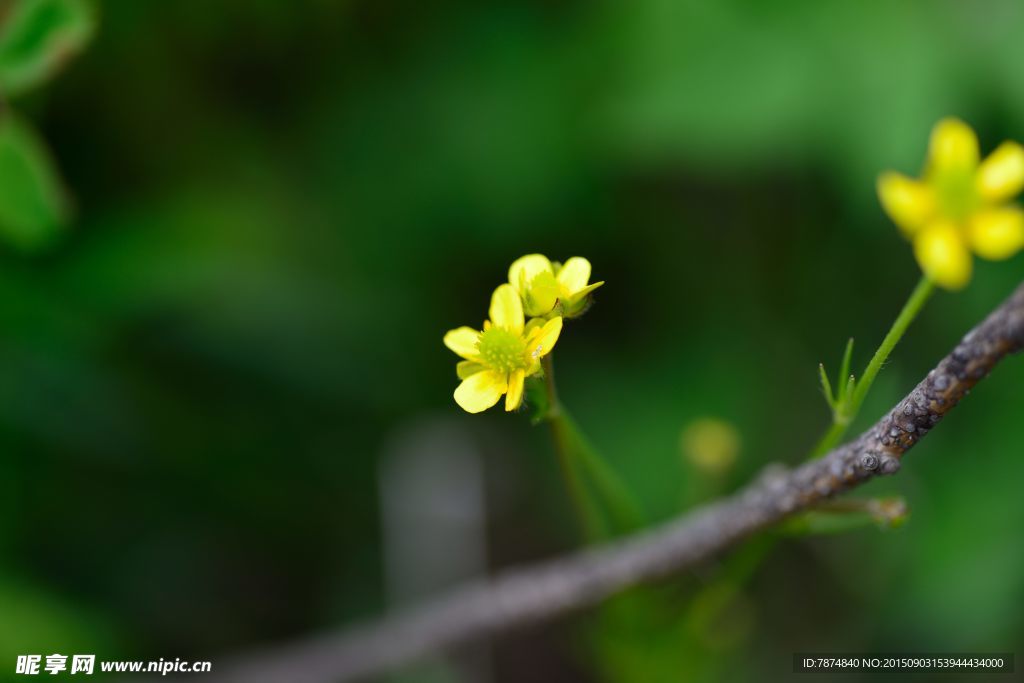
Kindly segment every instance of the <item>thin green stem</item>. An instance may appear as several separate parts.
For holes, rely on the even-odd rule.
[[[628,490],[613,470],[594,449],[559,399],[554,377],[552,354],[542,358],[548,402],[547,418],[550,424],[568,488],[585,529],[603,529],[603,520],[599,510],[590,496],[586,484],[587,479],[594,486],[601,502],[606,506],[617,528],[623,531],[634,529],[642,525],[642,515]]]
[[[877,375],[894,348],[930,297],[934,290],[934,285],[927,276],[922,276],[894,323],[871,359],[856,387],[850,403],[849,415],[851,420],[857,414]]]
[[[874,354],[860,379],[855,383],[852,394],[847,393],[833,412],[833,423],[808,456],[812,459],[822,456],[840,443],[848,428],[857,416],[868,393],[876,377],[893,350],[930,297],[934,290],[934,285],[926,276],[922,276],[880,345]],[[848,361],[844,353],[843,367],[848,367]]]
[[[836,446],[840,441],[848,428],[848,423],[834,421],[812,450],[809,458],[812,459],[822,456]]]
[[[554,377],[553,360],[553,354],[549,353],[541,358],[541,362],[545,383],[545,387],[548,401],[547,416],[550,420],[555,417],[561,412],[561,406]]]
[[[542,359],[546,391],[548,400],[547,418],[551,428],[552,436],[568,493],[585,538],[589,542],[595,542],[607,536],[604,524],[599,511],[587,492],[574,452],[572,431],[569,424],[564,418],[564,413],[559,400],[553,372],[553,366],[550,354]]]
[[[570,436],[565,428],[565,423],[560,420],[551,420],[551,428],[564,480],[586,542],[591,543],[605,539],[608,535],[605,523],[595,502],[589,495],[579,467],[579,463],[574,455]]]
[[[638,505],[625,485],[607,462],[600,456],[587,439],[574,420],[563,407],[561,413],[562,419],[567,425],[574,438],[577,451],[585,470],[593,481],[599,495],[608,506],[616,524],[623,531],[633,530],[642,526],[642,515]]]

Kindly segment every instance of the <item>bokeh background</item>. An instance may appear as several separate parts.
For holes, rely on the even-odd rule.
[[[42,167],[58,174],[67,204],[49,187],[36,188],[43,211],[15,221],[27,189],[8,177],[0,192],[0,370],[0,678],[12,677],[15,654],[93,652],[105,659],[210,659],[355,622],[472,574],[552,556],[580,545],[548,435],[524,415],[465,415],[452,402],[455,358],[440,343],[446,329],[483,320],[490,292],[522,253],[588,257],[605,285],[588,315],[567,327],[556,351],[562,397],[656,522],[741,484],[769,462],[798,463],[829,422],[816,377],[819,360],[834,370],[849,336],[861,369],[919,276],[911,251],[878,207],[873,184],[880,170],[918,171],[932,123],[952,113],[976,126],[986,152],[1005,138],[1024,139],[1024,6],[1014,2],[509,1],[110,2],[97,6],[92,38],[36,88],[11,88],[2,114],[36,130]],[[714,681],[788,678],[793,651],[1007,651],[1024,643],[1023,364],[1011,359],[910,455],[905,471],[860,495],[903,494],[912,516],[900,530],[859,529],[757,545],[596,610],[479,646],[390,678],[403,681]],[[935,296],[887,365],[856,426],[864,427],[911,387],[968,329],[1012,290],[1024,272],[1020,259],[979,265],[969,290]],[[697,419],[725,421],[741,440],[739,455],[727,472],[711,475],[686,458],[679,436]]]

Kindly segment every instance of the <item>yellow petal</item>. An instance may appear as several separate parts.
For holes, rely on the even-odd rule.
[[[456,371],[459,379],[466,379],[474,374],[475,374],[486,369],[486,367],[480,363],[468,360],[457,362]]]
[[[964,122],[956,118],[946,118],[937,123],[931,133],[929,152],[929,168],[931,172],[938,173],[955,172],[973,168],[977,165],[979,156],[977,137],[973,130]]]
[[[932,191],[926,184],[894,172],[885,172],[878,178],[877,189],[879,198],[884,210],[909,238],[934,214],[935,203]]]
[[[479,413],[495,405],[507,389],[506,374],[490,371],[482,371],[474,374],[464,380],[455,390],[454,397],[457,404],[469,413]]]
[[[966,245],[955,225],[947,222],[936,222],[925,227],[914,237],[914,249],[916,258],[924,273],[937,284],[945,288],[954,290],[963,288],[970,280],[972,269],[971,257]]]
[[[525,375],[524,370],[520,369],[511,373],[509,377],[505,406],[505,410],[509,412],[516,410],[521,404],[524,386],[524,379]]]
[[[1014,205],[1000,208],[990,209],[977,212],[971,219],[968,225],[968,234],[971,246],[978,255],[991,260],[1003,260],[1014,255],[1024,247],[1024,211]]]
[[[555,305],[560,295],[559,285],[551,272],[541,272],[533,278],[522,292],[524,311],[527,315],[536,316],[547,315]]]
[[[527,338],[541,328],[548,321],[542,317],[532,317],[527,323],[524,328],[524,334]]]
[[[531,360],[536,360],[548,354],[553,348],[559,337],[562,327],[562,317],[556,317],[546,322],[542,327],[533,331],[527,341],[526,350],[529,355]]]
[[[587,285],[591,272],[591,264],[587,259],[580,257],[572,257],[563,265],[557,276],[557,280],[564,290],[570,294],[574,293]]]
[[[552,263],[546,257],[540,254],[531,254],[522,257],[513,262],[509,269],[509,282],[520,294],[524,294],[526,286],[539,274],[543,272],[553,273]]]
[[[469,360],[473,360],[478,356],[477,345],[480,333],[467,326],[465,326],[451,330],[444,335],[444,344],[451,350],[463,358]]]
[[[494,291],[489,312],[491,322],[495,325],[509,330],[517,334],[522,332],[525,320],[520,297],[516,290],[509,284],[502,284]]]
[[[977,185],[979,193],[989,201],[996,202],[1013,198],[1024,189],[1024,147],[1014,142],[1004,142],[982,162],[978,170]]]

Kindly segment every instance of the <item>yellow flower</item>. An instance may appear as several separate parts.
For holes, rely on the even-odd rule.
[[[1024,148],[1014,142],[1004,142],[983,161],[979,161],[978,141],[973,129],[956,118],[947,118],[937,123],[931,134],[928,160],[922,179],[912,179],[894,172],[883,173],[878,180],[878,192],[883,208],[913,244],[916,257],[924,273],[936,283],[949,289],[960,289],[969,282],[972,270],[971,251],[991,261],[1010,258],[1024,246],[1024,210],[1010,202],[1024,189]]]
[[[570,318],[580,315],[587,307],[589,294],[605,282],[588,284],[591,272],[591,264],[586,258],[572,257],[565,264],[553,263],[541,254],[530,254],[516,260],[509,269],[509,282],[521,296],[526,314],[530,316],[546,316],[552,313]]]
[[[740,435],[734,426],[723,420],[708,417],[697,419],[687,425],[681,434],[680,441],[684,455],[700,470],[710,474],[721,474],[729,470],[735,462],[740,451],[741,443]]]
[[[489,320],[484,322],[483,331],[462,327],[449,331],[444,338],[445,345],[465,360],[457,364],[457,375],[463,380],[453,395],[459,406],[471,413],[481,412],[495,405],[502,395],[506,395],[505,409],[512,412],[521,404],[525,378],[540,372],[540,359],[551,351],[559,336],[562,326],[562,317],[555,317],[550,320],[536,319],[525,325],[523,308],[518,294],[512,286],[503,283],[494,291],[489,311]]]

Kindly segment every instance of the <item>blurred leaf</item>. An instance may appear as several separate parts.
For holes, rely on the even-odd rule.
[[[64,226],[67,215],[67,203],[56,171],[45,146],[28,123],[8,112],[0,116],[0,237],[22,250],[34,250],[50,244]]]
[[[907,503],[901,496],[870,499],[848,498],[828,502],[815,509],[792,518],[777,527],[778,534],[795,536],[843,533],[869,526],[875,526],[881,529],[897,529],[907,522],[909,515]]]
[[[0,656],[5,662],[12,661],[19,654],[50,652],[108,652],[113,651],[116,637],[106,618],[91,608],[79,603],[67,601],[31,583],[0,575]]]
[[[7,95],[15,95],[40,85],[57,73],[67,61],[81,50],[94,33],[95,21],[91,5],[84,0],[19,0],[10,10],[0,29],[0,90]]]

